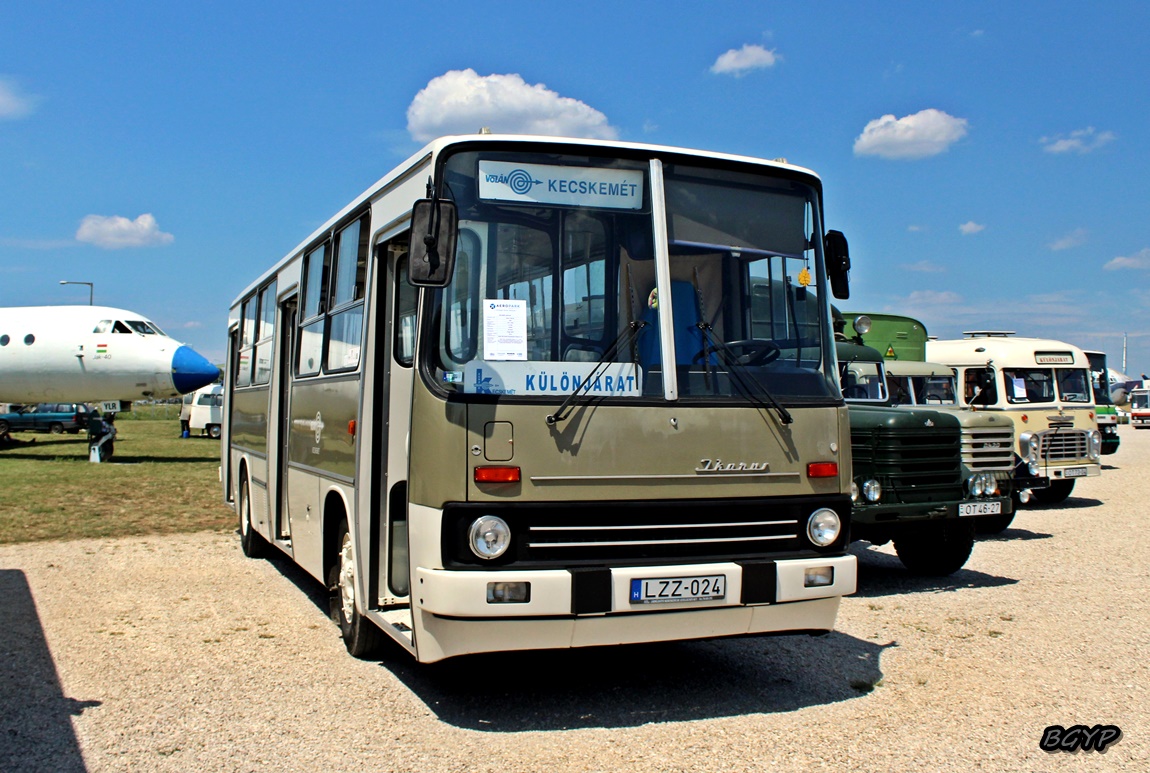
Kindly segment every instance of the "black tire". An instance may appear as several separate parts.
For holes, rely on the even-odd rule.
[[[360,614],[356,598],[356,582],[354,548],[346,519],[340,522],[335,543],[337,551],[328,574],[328,586],[330,594],[330,610],[332,618],[339,626],[347,651],[354,657],[361,659],[372,659],[377,656],[382,646],[384,634],[374,623]]]
[[[52,422],[49,426],[49,430],[50,434],[63,434],[64,430],[63,424],[59,422]]]
[[[1039,502],[1045,504],[1057,504],[1062,502],[1068,498],[1072,492],[1075,484],[1075,480],[1053,480],[1048,488],[1033,490],[1034,498]]]
[[[268,542],[252,527],[251,518],[251,508],[249,484],[246,474],[241,481],[239,496],[239,529],[242,553],[247,557],[256,559],[268,556]]]
[[[893,540],[896,553],[903,564],[911,573],[927,576],[948,576],[962,568],[970,556],[974,541],[974,524],[969,520],[943,521],[932,524],[924,524]]]
[[[10,431],[9,423],[5,420],[0,420],[0,436]]]
[[[208,434],[211,438],[215,439],[219,439],[222,434],[222,430],[220,425],[213,424],[208,426]]]

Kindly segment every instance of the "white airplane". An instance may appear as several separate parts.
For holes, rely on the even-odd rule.
[[[31,403],[54,401],[83,402],[168,398],[191,392],[218,379],[220,370],[193,349],[165,335],[160,328],[138,312],[99,306],[0,307],[0,402]]]

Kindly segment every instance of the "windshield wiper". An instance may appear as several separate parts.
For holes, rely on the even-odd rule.
[[[648,323],[644,321],[631,321],[625,329],[621,332],[598,360],[592,370],[580,384],[563,402],[555,412],[546,416],[547,425],[552,426],[568,417],[578,397],[586,393],[606,369],[607,365],[613,362],[616,354],[625,346],[629,346],[631,342]]]
[[[745,399],[764,409],[771,408],[777,411],[783,425],[793,423],[793,417],[787,409],[781,405],[758,379],[751,375],[749,371],[725,345],[715,339],[710,326],[702,323],[698,326],[709,344],[707,348],[717,353],[728,368],[732,381]],[[752,389],[748,382],[753,382],[758,389]],[[765,401],[757,396],[756,392],[762,395]],[[704,357],[709,356],[705,348]]]

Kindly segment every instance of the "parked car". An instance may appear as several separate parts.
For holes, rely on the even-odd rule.
[[[20,431],[25,430],[49,432],[55,434],[66,432],[73,434],[87,428],[89,417],[93,410],[88,405],[72,403],[41,403],[35,405],[18,407],[12,412],[0,414],[0,434],[10,431]]]

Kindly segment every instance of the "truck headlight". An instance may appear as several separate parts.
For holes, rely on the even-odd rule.
[[[857,501],[860,492],[858,486],[856,482],[852,481],[851,484],[851,499],[852,503]]]
[[[982,497],[984,490],[984,478],[982,473],[975,473],[968,478],[966,482],[967,492],[970,497]]]
[[[987,472],[982,473],[984,478],[983,491],[984,496],[990,497],[998,495],[999,491],[998,486],[998,482],[993,473]]]
[[[487,560],[495,559],[504,554],[509,546],[511,537],[509,525],[502,519],[496,516],[486,515],[478,518],[471,524],[468,535],[470,548],[477,557]]]
[[[807,527],[807,535],[810,541],[816,546],[825,547],[833,543],[838,537],[841,531],[841,522],[837,513],[833,510],[822,508],[817,510],[809,517]]]
[[[1099,431],[1095,430],[1091,430],[1088,435],[1088,454],[1091,459],[1098,460],[1101,454],[1101,435]]]
[[[869,502],[874,503],[880,500],[882,493],[882,486],[876,479],[869,479],[863,483],[862,492],[865,499]]]

